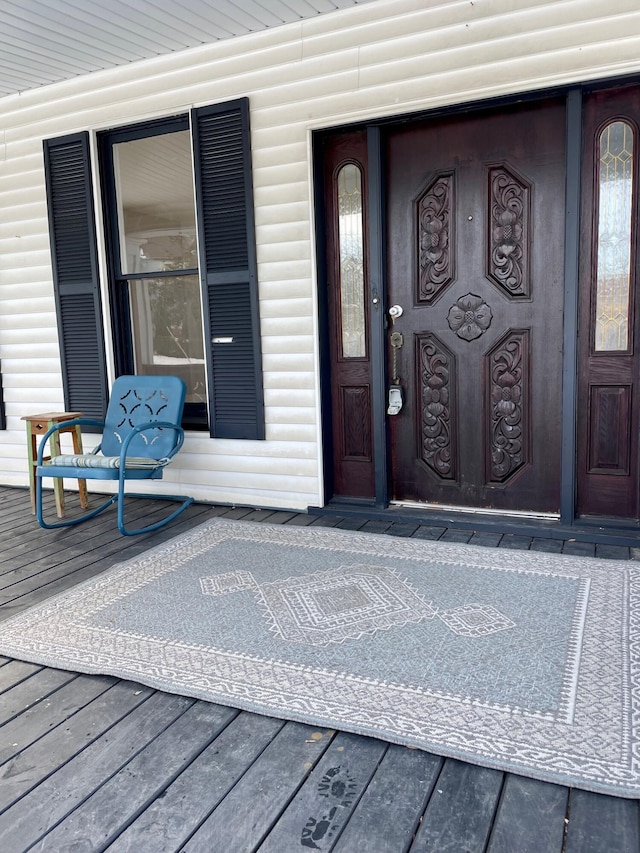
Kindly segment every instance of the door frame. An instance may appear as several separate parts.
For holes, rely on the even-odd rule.
[[[640,82],[638,75],[629,77],[605,80],[461,105],[404,116],[396,116],[357,125],[366,130],[368,155],[367,211],[368,219],[368,265],[371,299],[369,314],[372,378],[372,429],[375,465],[375,507],[385,512],[390,506],[390,484],[388,434],[386,408],[387,382],[387,336],[385,325],[387,302],[385,239],[385,185],[383,151],[383,133],[385,128],[409,121],[422,121],[463,112],[506,109],[517,103],[564,97],[566,102],[565,144],[566,152],[564,294],[562,380],[560,518],[550,524],[567,529],[604,527],[621,531],[638,531],[640,525],[627,520],[576,517],[577,450],[578,329],[580,210],[582,171],[582,108],[583,92]],[[325,261],[323,253],[324,205],[320,158],[315,156],[316,232],[318,252],[318,290],[321,339],[321,389],[325,486],[324,505],[330,507],[332,503],[330,424],[331,416],[326,336],[324,332],[327,318]],[[322,147],[315,144],[327,131],[314,131],[314,148],[316,152]],[[437,520],[438,507],[431,507],[429,519]],[[532,518],[522,522],[529,530],[537,524]],[[492,524],[490,517],[484,516],[484,524]],[[353,130],[355,125],[341,128],[346,132]]]

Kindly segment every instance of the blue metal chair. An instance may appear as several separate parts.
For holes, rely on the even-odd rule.
[[[37,521],[43,527],[49,529],[74,525],[94,517],[117,501],[117,526],[123,535],[133,535],[153,531],[170,522],[193,502],[193,498],[183,496],[152,494],[134,496],[181,502],[169,516],[158,522],[132,530],[126,528],[124,518],[126,481],[133,480],[161,479],[165,467],[180,449],[184,440],[184,432],[180,426],[187,387],[183,380],[174,376],[121,376],[114,382],[104,422],[90,418],[80,418],[55,425],[46,432],[39,447],[35,476]],[[118,481],[117,492],[96,508],[76,518],[49,523],[43,519],[42,483],[45,477]],[[62,427],[67,429],[74,424],[98,427],[102,430],[102,441],[91,453],[55,456],[44,463],[45,447],[50,436]]]

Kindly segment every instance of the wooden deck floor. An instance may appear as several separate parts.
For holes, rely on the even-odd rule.
[[[341,732],[329,732],[166,693],[111,677],[86,676],[0,658],[0,850],[6,853],[24,851],[179,851],[289,853],[312,850],[346,853],[446,853],[639,853],[640,803],[544,783]],[[630,557],[629,550],[571,542],[556,542],[391,522],[195,505],[164,531],[127,540],[118,534],[111,510],[87,525],[60,531],[41,531],[30,512],[27,491],[0,488],[0,619],[6,618],[214,515],[275,523],[340,526],[403,536],[473,542],[492,547],[555,549],[607,557]],[[131,517],[163,512],[163,506],[138,499],[131,502]]]

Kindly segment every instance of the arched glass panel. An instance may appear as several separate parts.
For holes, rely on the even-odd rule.
[[[606,126],[601,133],[599,141],[597,253],[595,340],[595,351],[627,351],[629,344],[629,308],[631,265],[634,130],[628,123],[618,120]]]
[[[357,165],[350,163],[340,168],[337,178],[339,257],[341,316],[342,354],[343,358],[362,358],[366,357],[364,286],[363,214],[362,199],[362,173]]]

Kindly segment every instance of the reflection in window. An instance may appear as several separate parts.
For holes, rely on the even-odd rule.
[[[633,167],[634,132],[630,125],[622,121],[615,121],[605,127],[600,136],[599,159],[596,301],[595,336],[595,351],[626,351],[629,344],[629,313]]]
[[[196,268],[195,213],[189,131],[179,131],[118,143],[113,147],[122,273],[132,273]]]
[[[206,402],[202,321],[199,283],[197,274],[188,276],[135,279],[129,281],[135,370],[138,375],[178,374],[186,381],[190,402]]]
[[[342,330],[342,356],[346,358],[361,358],[366,356],[364,296],[362,181],[361,169],[353,164],[348,164],[340,169],[337,179],[338,205],[338,221],[340,265],[341,322]]]

